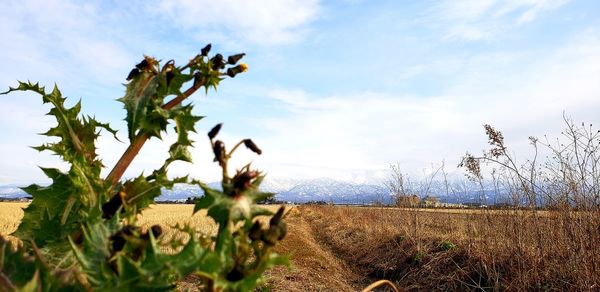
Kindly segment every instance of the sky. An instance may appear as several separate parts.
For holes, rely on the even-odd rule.
[[[0,90],[4,90],[22,80],[38,81],[50,88],[56,83],[72,105],[81,98],[83,112],[117,128],[122,141],[127,141],[124,108],[115,100],[123,96],[126,75],[145,55],[184,64],[208,43],[213,43],[213,51],[227,55],[243,52],[250,71],[222,82],[218,90],[194,94],[195,114],[207,116],[198,123],[193,164],[175,163],[170,170],[173,175],[189,174],[206,181],[217,181],[220,169],[213,161],[206,132],[217,123],[224,123],[220,136],[230,147],[242,138],[252,138],[265,153],[259,157],[243,149],[233,160],[238,167],[250,161],[272,179],[304,179],[327,178],[356,182],[378,182],[388,177],[390,164],[398,162],[405,173],[425,176],[433,164],[445,163],[447,172],[460,174],[462,170],[455,168],[466,151],[479,154],[487,146],[482,124],[491,124],[501,130],[515,155],[524,159],[533,152],[528,143],[528,136],[557,136],[564,125],[563,114],[577,122],[600,124],[600,1],[591,0],[440,0],[406,1],[316,0],[198,1],[176,0],[128,1],[6,0],[0,13]],[[38,167],[67,167],[56,156],[28,148],[48,141],[42,134],[53,124],[52,118],[44,115],[50,108],[33,94],[18,93],[0,96],[0,185],[49,182]],[[162,140],[150,140],[124,176],[131,177],[160,166],[174,137],[172,131]],[[128,145],[103,134],[96,146],[108,172]]]

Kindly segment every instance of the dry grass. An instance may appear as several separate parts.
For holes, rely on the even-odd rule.
[[[435,289],[454,290],[474,289],[513,290],[594,290],[600,288],[600,214],[591,212],[545,212],[543,216],[538,216],[531,211],[500,211],[459,214],[455,213],[366,208],[310,206],[302,208],[301,212],[314,227],[316,235],[341,258],[348,262],[356,263],[356,270],[373,278],[387,278],[395,281],[402,287],[421,290]],[[449,248],[451,242],[455,248]]]
[[[502,290],[595,290],[600,288],[600,212],[547,211],[537,214],[530,211],[454,211],[318,206],[301,206],[293,209],[286,218],[289,228],[288,236],[275,248],[278,252],[291,255],[294,268],[290,270],[280,267],[267,273],[268,283],[263,287],[278,291],[346,291],[359,290],[377,279],[389,279],[408,290],[477,290],[481,289]],[[193,206],[189,205],[156,205],[145,211],[139,220],[146,226],[159,224],[165,229],[165,238],[178,235],[170,226],[187,223],[206,234],[215,232],[215,224],[200,213],[190,218]],[[22,213],[20,209],[27,204],[0,203],[0,234],[5,235],[15,230]],[[180,287],[193,289],[193,279],[187,279]]]

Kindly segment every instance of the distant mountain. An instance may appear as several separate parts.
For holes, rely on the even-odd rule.
[[[13,185],[3,185],[5,186],[0,186],[0,199],[3,198],[8,199],[21,198],[29,196],[22,190],[17,186]]]
[[[362,184],[323,178],[308,180],[286,179],[271,179],[267,178],[261,186],[262,191],[276,193],[276,200],[297,203],[304,203],[310,201],[322,201],[330,203],[345,204],[345,203],[360,204],[376,202],[391,203],[392,199],[387,188],[382,185],[372,184]],[[414,188],[414,193],[424,196],[428,194],[438,197],[440,201],[451,203],[477,203],[482,202],[488,204],[500,203],[502,195],[495,193],[491,187],[484,186],[485,196],[476,188],[462,184],[458,181],[449,185],[450,189],[446,190],[446,185],[441,182],[433,182],[426,188],[422,187]],[[178,184],[171,190],[163,190],[162,194],[155,200],[160,201],[184,201],[190,197],[199,197],[204,194],[198,186]],[[28,195],[16,185],[5,185],[0,187],[0,198],[12,199],[25,197]],[[216,189],[220,189],[220,183],[214,182],[208,185]]]
[[[389,202],[390,200],[387,189],[379,185],[365,184],[357,184],[349,182],[340,181],[329,179],[313,179],[315,180],[301,181],[287,190],[277,192],[276,199],[283,201],[288,201],[298,203],[302,203],[310,201],[322,201],[336,203],[368,203],[377,201],[382,202]]]
[[[366,203],[376,201],[389,201],[386,189],[379,185],[358,184],[328,179],[318,179],[302,181],[298,180],[285,179],[283,180],[266,180],[261,186],[261,190],[263,191],[276,193],[275,199],[282,201],[287,201],[297,203],[302,203],[310,201],[321,201],[337,203]],[[178,184],[171,190],[163,190],[162,195],[157,198],[157,201],[181,201],[191,197],[197,197],[202,196],[203,192],[199,187],[187,185]],[[220,183],[209,183],[209,186],[216,189],[220,189]]]

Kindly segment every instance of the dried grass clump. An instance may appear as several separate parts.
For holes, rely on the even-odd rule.
[[[598,214],[577,212],[563,213],[554,211],[536,215],[531,211],[482,211],[478,213],[452,213],[416,211],[394,209],[311,206],[302,208],[301,212],[312,226],[316,236],[342,259],[356,265],[356,269],[372,280],[383,278],[393,280],[401,287],[409,289],[438,289],[449,290],[474,289],[515,290],[548,289],[586,290],[600,287],[600,238],[597,231],[591,228],[598,225]]]

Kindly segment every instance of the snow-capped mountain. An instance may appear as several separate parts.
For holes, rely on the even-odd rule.
[[[22,198],[28,196],[24,191],[17,186],[13,185],[3,185],[5,186],[0,186],[0,198],[14,199],[15,198]]]
[[[359,204],[376,202],[391,203],[393,200],[387,188],[381,184],[358,183],[324,178],[308,180],[288,179],[277,179],[267,178],[260,187],[262,191],[275,193],[275,199],[287,202],[302,203],[312,201],[323,201],[328,203]],[[478,202],[492,204],[501,202],[502,194],[498,194],[489,186],[484,186],[484,193],[472,186],[457,182],[449,183],[448,190],[443,182],[433,182],[427,185],[412,185],[406,189],[409,193],[418,195],[422,197],[429,195],[438,197],[441,202],[460,203]],[[202,196],[203,192],[199,187],[192,185],[178,184],[171,190],[164,189],[156,201],[184,201],[188,198]],[[12,199],[29,196],[17,186],[13,185],[0,186],[0,198]],[[221,188],[219,182],[213,182],[208,185],[216,190]]]
[[[378,185],[364,184],[357,184],[349,182],[340,181],[329,179],[313,179],[315,180],[301,181],[287,190],[278,192],[276,196],[277,200],[295,202],[299,203],[311,201],[321,201],[337,203],[364,203],[376,201],[389,202],[388,190],[383,187]]]

